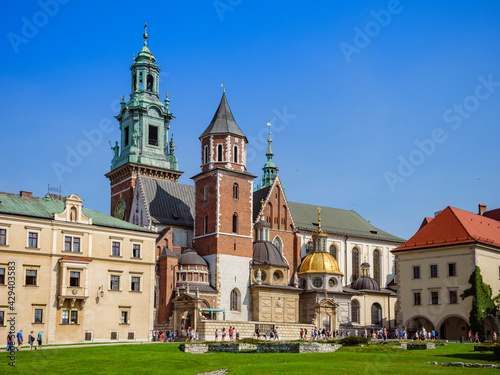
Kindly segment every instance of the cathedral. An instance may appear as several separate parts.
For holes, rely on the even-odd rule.
[[[190,327],[199,331],[200,339],[213,339],[215,330],[235,326],[241,337],[252,336],[257,327],[263,331],[279,325],[281,338],[297,338],[300,328],[357,329],[371,326],[394,328],[397,309],[394,258],[391,251],[405,241],[375,227],[354,211],[292,202],[288,202],[278,169],[273,160],[272,140],[270,131],[262,177],[258,183],[254,182],[257,176],[248,171],[246,165],[247,138],[232,114],[225,91],[210,123],[192,131],[199,134],[200,172],[191,178],[192,184],[182,183],[173,137],[169,137],[171,121],[175,119],[169,108],[168,93],[164,101],[160,99],[159,75],[160,69],[147,44],[148,35],[144,32],[144,45],[131,66],[131,93],[128,102],[123,98],[120,111],[116,117],[120,124],[121,138],[116,144],[110,170],[107,174],[111,187],[111,215],[157,232],[156,253],[155,320],[157,327],[173,330],[182,337]]]

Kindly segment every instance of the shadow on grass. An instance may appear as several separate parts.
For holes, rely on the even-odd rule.
[[[482,361],[499,363],[500,361],[491,353],[487,353],[474,352],[470,353],[450,354],[448,354],[438,355],[436,356],[450,358],[450,360],[453,359],[458,359],[466,361]]]

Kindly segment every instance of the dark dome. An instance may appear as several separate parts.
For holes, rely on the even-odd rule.
[[[288,266],[281,255],[280,251],[271,243],[267,241],[259,241],[254,243],[253,250],[253,265],[271,265],[275,266],[288,267]]]
[[[366,262],[363,263],[359,266],[361,267],[365,267],[370,268],[370,264]]]
[[[380,291],[380,287],[376,280],[372,278],[367,276],[362,276],[364,277],[361,277],[351,284],[351,288],[357,290],[371,290]]]
[[[208,265],[204,258],[201,257],[197,252],[192,249],[187,249],[179,256],[178,260],[178,264],[181,265],[191,265],[208,266]]]
[[[267,221],[260,219],[259,221],[255,223],[255,226],[258,227],[258,226],[263,227],[271,227],[271,226]]]

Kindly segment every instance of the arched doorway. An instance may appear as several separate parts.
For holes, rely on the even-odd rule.
[[[468,323],[463,317],[459,316],[446,316],[441,322],[439,326],[439,339],[454,340],[460,340],[460,337],[464,336],[464,340],[467,340],[467,335],[470,328]]]
[[[408,320],[406,324],[406,328],[408,333],[408,338],[412,337],[415,332],[420,331],[424,329],[428,332],[434,330],[434,325],[427,318],[419,316],[412,318]]]
[[[497,332],[498,335],[498,328],[494,317],[490,315],[488,315],[484,320],[484,329],[485,337],[488,341],[488,339],[493,339],[493,332]]]

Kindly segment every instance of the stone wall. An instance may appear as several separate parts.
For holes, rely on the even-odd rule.
[[[209,345],[205,344],[181,344],[179,347],[180,350],[187,353],[196,354],[202,354],[207,352],[208,350]]]
[[[302,353],[333,352],[339,349],[342,345],[335,345],[315,343],[305,343],[267,343],[257,344],[257,353]]]
[[[403,342],[402,341],[401,346],[403,349],[412,350],[418,350],[435,349],[435,343],[413,343]]]
[[[202,341],[215,341],[215,329],[217,329],[219,334],[219,340],[221,340],[221,334],[223,326],[227,333],[230,326],[235,328],[239,334],[239,338],[256,338],[255,333],[255,329],[256,325],[264,325],[269,326],[274,324],[278,329],[279,336],[280,340],[298,340],[300,337],[300,329],[303,328],[308,330],[308,335],[314,327],[312,324],[290,323],[277,323],[253,321],[242,321],[204,320],[199,322],[198,326],[199,340]],[[263,339],[264,332],[261,328],[261,339]],[[227,334],[226,341],[229,341],[229,337]]]

